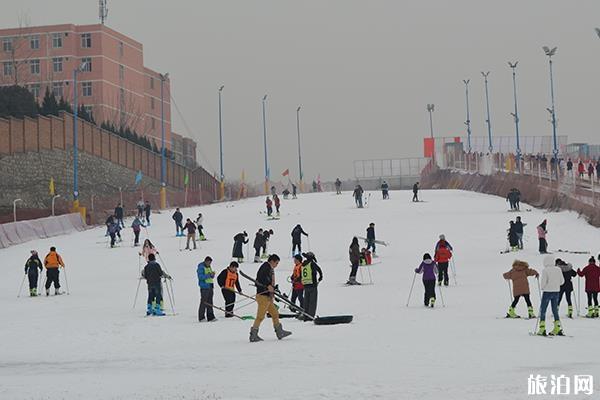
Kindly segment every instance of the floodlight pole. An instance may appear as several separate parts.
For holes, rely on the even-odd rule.
[[[486,121],[488,130],[488,136],[489,144],[488,148],[490,155],[493,153],[492,135],[491,126],[491,122],[489,102],[488,78],[488,77],[490,73],[489,71],[487,72],[481,72],[481,73],[484,78],[486,103],[487,117]]]
[[[471,153],[472,149],[471,144],[471,123],[470,118],[469,97],[469,86],[468,86],[470,81],[468,78],[467,80],[463,80],[464,85],[465,83],[466,106],[466,119],[465,124],[467,127],[467,139],[468,153]]]
[[[517,98],[516,75],[516,69],[518,61],[513,63],[509,62],[509,66],[512,70],[513,87],[514,101],[514,114],[512,114],[514,118],[515,123],[516,139],[516,153],[517,163],[520,169],[521,150],[520,145],[519,126],[518,105]]]

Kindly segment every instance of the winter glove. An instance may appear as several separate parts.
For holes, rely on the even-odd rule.
[[[413,271],[416,273],[418,273],[418,268],[417,268]]]
[[[170,275],[166,274],[164,274],[164,278],[169,280],[173,279],[172,278]]]

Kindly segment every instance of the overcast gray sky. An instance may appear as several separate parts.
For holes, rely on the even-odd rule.
[[[296,107],[302,104],[303,166],[306,181],[321,174],[322,179],[353,176],[352,160],[422,156],[422,138],[430,133],[426,104],[435,102],[434,126],[436,135],[447,136],[464,133],[465,108],[463,79],[470,77],[473,135],[485,135],[484,92],[480,71],[491,71],[490,82],[493,134],[513,136],[511,73],[506,61],[519,59],[518,78],[522,135],[551,135],[546,108],[549,104],[548,67],[541,45],[559,46],[555,61],[555,84],[560,134],[568,134],[570,141],[600,142],[597,132],[600,121],[600,52],[600,41],[592,29],[600,24],[600,0],[501,0],[362,0],[211,0],[109,0],[108,26],[144,43],[146,66],[172,75],[173,96],[199,145],[200,160],[210,171],[219,169],[218,144],[217,88],[223,83],[225,175],[237,179],[243,167],[249,179],[259,181],[264,176],[261,107],[261,96],[268,94],[267,124],[271,175],[276,179],[286,167],[297,178]],[[28,13],[32,25],[65,23],[86,24],[98,22],[98,0],[3,0],[0,27],[16,27],[19,13]],[[174,130],[189,135],[174,108]]]

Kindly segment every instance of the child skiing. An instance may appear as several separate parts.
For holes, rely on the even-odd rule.
[[[268,217],[271,217],[273,212],[272,207],[273,203],[271,199],[267,195],[266,202],[265,200],[267,212]]]
[[[138,255],[143,256],[147,263],[149,261],[149,257],[151,254],[154,255],[158,255],[159,253],[157,249],[149,239],[145,239],[142,249],[142,251]]]
[[[236,261],[232,261],[229,266],[222,271],[217,277],[217,281],[221,289],[225,304],[225,317],[229,318],[234,316],[233,313],[236,297],[236,291],[242,293],[242,290],[239,281],[239,277],[237,271],[239,265]]]
[[[276,335],[279,340],[291,335],[291,332],[284,330],[279,320],[279,313],[273,302],[273,294],[275,290],[275,280],[274,269],[278,266],[280,259],[276,254],[272,254],[265,263],[262,264],[257,273],[256,278],[256,290],[257,314],[253,326],[251,327],[249,339],[250,342],[258,342],[264,340],[258,336],[260,325],[264,319],[267,312],[271,315],[273,325]]]
[[[581,277],[585,277],[585,289],[587,296],[588,311],[586,315],[587,318],[596,318],[599,316],[598,301],[598,292],[600,292],[600,268],[596,263],[594,257],[591,257],[587,266],[582,270],[578,269],[577,274]]]
[[[232,252],[232,258],[236,258],[239,263],[242,263],[244,258],[243,251],[243,244],[249,243],[248,242],[246,230],[241,233],[236,234],[233,239],[234,240],[234,244]]]
[[[198,321],[201,322],[206,318],[208,322],[216,320],[213,310],[213,303],[214,285],[213,281],[215,274],[211,267],[212,259],[211,257],[207,256],[202,263],[197,266],[197,270],[198,284],[200,288],[201,297],[198,312]]]
[[[145,227],[145,226],[137,215],[135,217],[132,223],[131,228],[133,229],[134,237],[134,247],[139,245],[139,237],[141,229],[141,227]]]
[[[53,282],[54,283],[55,295],[59,295],[63,293],[60,292],[59,273],[59,269],[61,266],[64,270],[65,266],[61,257],[56,251],[56,247],[51,247],[49,252],[46,256],[44,262],[44,266],[46,267],[46,271],[47,275],[45,288],[46,290],[46,296],[49,296],[49,289]]]
[[[449,263],[452,256],[452,252],[450,250],[446,245],[445,241],[439,244],[435,253],[434,259],[437,264],[438,272],[438,283],[440,287],[443,283],[445,287],[449,285],[448,267]]]
[[[188,218],[185,225],[182,230],[187,230],[187,238],[185,250],[191,250],[190,245],[190,241],[194,242],[193,243],[194,249],[196,249],[196,225]]]
[[[31,250],[31,255],[26,262],[25,267],[25,273],[28,277],[29,284],[30,296],[34,297],[38,295],[37,294],[38,278],[43,269],[41,260],[39,259],[38,254],[36,250]],[[39,269],[39,274],[38,270]]]
[[[302,268],[302,263],[303,259],[301,254],[296,254],[293,259],[294,263],[293,271],[291,277],[292,289],[291,301],[294,305],[297,298],[301,308],[303,308],[304,300],[303,292],[304,288],[302,284],[302,274],[301,276]]]
[[[375,239],[376,241],[375,232],[375,224],[370,222],[369,226],[366,231],[367,231],[367,237],[366,235],[367,241],[367,250],[368,250],[372,249],[373,257],[378,257],[376,256],[376,252]]]
[[[436,300],[435,288],[437,268],[436,263],[432,259],[430,253],[424,253],[423,260],[419,267],[415,269],[415,273],[419,274],[423,273],[423,282],[425,290],[424,299],[424,306],[433,308]]]
[[[114,218],[108,225],[108,232],[110,236],[110,247],[113,248],[115,247],[116,237],[118,234],[120,240],[120,227],[118,223],[114,221]]]
[[[545,316],[548,305],[551,305],[552,312],[554,319],[554,328],[549,334],[552,336],[556,335],[560,336],[564,335],[561,324],[558,309],[558,303],[560,290],[560,286],[564,283],[564,278],[561,269],[555,266],[555,259],[551,256],[546,256],[543,261],[544,267],[542,274],[540,285],[543,292],[541,301],[539,329],[537,335],[546,336]]]
[[[538,279],[539,275],[536,270],[529,268],[528,262],[517,260],[515,260],[512,265],[512,269],[509,271],[503,274],[504,279],[513,281],[513,293],[514,299],[509,308],[506,318],[520,318],[520,316],[516,314],[515,309],[520,298],[523,297],[527,305],[528,313],[528,318],[535,318],[534,310],[531,303],[530,296],[530,291],[528,281],[528,276],[534,276]]]
[[[558,303],[560,308],[560,304],[564,293],[568,306],[568,310],[567,314],[568,318],[573,318],[573,310],[571,298],[571,294],[573,290],[572,278],[578,275],[573,268],[571,264],[567,263],[562,260],[557,258],[555,262],[556,266],[560,268],[563,274],[564,280],[563,284],[560,288],[559,299]]]
[[[349,248],[349,257],[351,265],[351,270],[349,278],[346,284],[349,285],[361,285],[356,281],[356,277],[360,262],[360,248],[359,243],[357,237],[353,237],[351,244]]]
[[[301,235],[304,235],[308,237],[308,234],[304,231],[300,224],[297,224],[293,229],[291,233],[292,239],[292,254],[300,254],[302,250],[301,249]],[[296,251],[297,248],[297,253]]]
[[[547,254],[547,246],[548,246],[546,238],[547,232],[546,226],[547,224],[547,220],[544,220],[537,228],[538,237],[539,241],[539,253],[542,254]]]
[[[149,254],[147,263],[142,272],[142,278],[146,279],[148,291],[147,309],[146,316],[150,315],[161,316],[166,315],[162,309],[162,291],[161,278],[171,279],[171,277],[163,271],[157,262],[154,254]]]

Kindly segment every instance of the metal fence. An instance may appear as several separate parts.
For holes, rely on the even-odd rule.
[[[429,158],[404,158],[400,159],[387,159],[365,160],[354,160],[354,174],[356,179],[373,178],[413,177],[418,177],[429,162]]]

